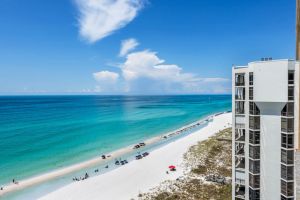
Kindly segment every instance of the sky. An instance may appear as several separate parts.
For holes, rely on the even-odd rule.
[[[249,62],[259,60],[263,57],[272,57],[276,59],[294,58],[295,46],[295,0],[278,0],[274,1],[266,0],[226,0],[108,0],[0,0],[0,95],[21,94],[139,94],[143,95],[154,94],[231,94],[231,65],[245,65]]]

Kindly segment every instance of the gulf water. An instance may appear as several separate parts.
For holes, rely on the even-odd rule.
[[[20,180],[93,158],[100,155],[150,138],[168,132],[215,113],[231,110],[231,95],[188,95],[186,96],[4,96],[0,97],[0,186],[9,183],[13,179]]]

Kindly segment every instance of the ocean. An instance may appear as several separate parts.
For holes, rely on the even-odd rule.
[[[96,157],[102,154],[107,153],[173,130],[215,113],[231,110],[231,95],[187,95],[185,96],[4,96],[0,97],[0,185],[5,185],[13,179],[21,180]]]

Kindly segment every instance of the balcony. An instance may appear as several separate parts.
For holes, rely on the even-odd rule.
[[[249,199],[252,200],[260,200],[260,190],[254,190],[250,188],[249,189]]]
[[[282,164],[281,167],[281,178],[287,181],[295,180],[294,179],[294,167],[292,166],[287,166]]]
[[[281,136],[281,147],[283,148],[290,149],[294,149],[294,134],[288,134],[282,133]]]
[[[244,146],[246,146],[244,144],[240,143],[236,143],[235,146],[235,155],[240,156],[244,156],[245,154]]]
[[[287,182],[283,180],[281,180],[281,194],[282,194],[287,197],[291,197],[294,196],[294,183],[292,182]]]
[[[235,187],[235,197],[239,199],[245,199],[245,186],[243,185],[236,184]]]
[[[288,99],[289,101],[293,101],[294,99],[294,87],[293,86],[289,86],[288,89]]]
[[[249,128],[253,130],[259,130],[260,128],[260,117],[258,116],[249,116]]]
[[[257,188],[257,190],[260,186],[260,177],[259,175],[255,175],[249,174],[249,183],[250,187],[254,188],[253,189]]]
[[[244,142],[245,142],[245,129],[235,129],[235,141]]]
[[[249,157],[252,159],[260,159],[260,146],[255,146],[249,145]]]
[[[249,111],[250,115],[260,115],[260,111],[256,104],[253,102],[249,102]]]
[[[244,107],[245,103],[246,102],[241,101],[237,101],[236,103],[235,101],[235,113],[238,114],[245,114],[245,105]]]
[[[281,116],[286,117],[293,117],[294,115],[294,104],[293,102],[289,102],[289,104],[288,102],[282,110],[281,115]]]
[[[260,131],[255,131],[249,130],[249,143],[253,145],[259,145],[260,143]]]
[[[260,163],[259,159],[258,161],[256,160],[254,161],[250,159],[249,162],[249,171],[253,174],[259,174],[260,172]]]
[[[235,77],[235,86],[245,86],[245,74],[236,74]]]
[[[289,150],[281,149],[281,162],[287,165],[293,165],[294,163],[294,150]]]
[[[235,99],[238,100],[245,100],[245,88],[243,87],[238,87],[236,88],[235,89]]]
[[[245,168],[245,158],[243,157],[235,157],[235,166],[236,170],[244,170]]]
[[[281,131],[283,132],[290,133],[294,132],[294,118],[281,118]]]

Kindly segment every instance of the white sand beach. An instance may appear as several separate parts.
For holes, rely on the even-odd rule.
[[[220,115],[214,116],[212,121],[205,127],[180,139],[174,141],[150,152],[149,156],[142,159],[133,161],[128,164],[101,175],[89,178],[83,181],[75,182],[63,187],[40,198],[42,200],[80,200],[84,199],[93,200],[105,199],[114,200],[122,200],[137,199],[139,193],[143,193],[156,186],[160,183],[166,180],[173,180],[183,175],[183,165],[182,167],[184,153],[188,151],[189,147],[196,144],[197,142],[205,140],[219,131],[223,129],[231,126],[232,120],[232,113],[226,113]],[[167,174],[168,168],[171,165],[175,165],[178,171]],[[88,165],[92,163],[84,163]]]

